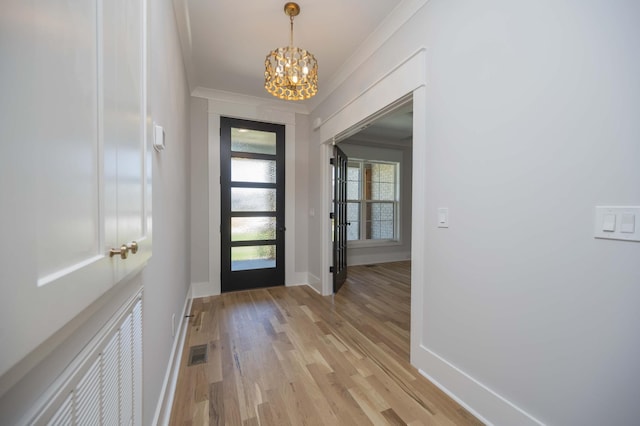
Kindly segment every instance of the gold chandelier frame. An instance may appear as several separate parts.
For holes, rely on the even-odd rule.
[[[284,13],[290,17],[290,42],[289,46],[275,49],[266,56],[265,63],[265,89],[274,96],[284,100],[302,100],[311,98],[317,93],[318,65],[315,56],[305,49],[294,47],[293,40],[293,25],[294,17],[300,13],[300,8],[298,4],[293,2],[287,2],[284,6]]]

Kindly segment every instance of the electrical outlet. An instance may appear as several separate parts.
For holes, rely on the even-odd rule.
[[[174,337],[175,337],[176,325],[175,321],[176,317],[175,314],[176,313],[172,314],[171,329],[171,336]]]

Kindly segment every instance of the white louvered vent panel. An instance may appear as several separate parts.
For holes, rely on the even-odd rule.
[[[139,299],[133,309],[133,360],[134,364],[133,368],[134,378],[133,389],[134,393],[133,404],[133,425],[140,426],[142,425],[142,417],[141,419],[142,408],[141,404],[142,400],[142,364],[143,338],[142,305],[142,299]]]
[[[60,406],[49,422],[48,421],[47,426],[73,426],[73,397],[74,395],[72,391]]]
[[[62,374],[34,408],[32,413],[22,424],[60,426],[110,425],[141,426],[142,400],[142,293],[140,292],[121,307],[119,311],[91,341],[87,346],[71,363],[67,370]]]
[[[99,424],[100,416],[100,359],[96,358],[92,365],[81,380],[74,394],[75,423],[79,425],[95,425]]]
[[[101,372],[102,376],[101,385],[101,395],[103,403],[102,416],[102,424],[107,425],[115,425],[119,424],[119,408],[118,369],[118,357],[120,352],[119,345],[119,330],[113,336],[103,351],[101,357],[102,364]]]
[[[120,329],[120,399],[121,403],[120,420],[120,424],[125,425],[129,425],[133,417],[133,371],[132,326],[133,315],[129,314],[123,323]]]

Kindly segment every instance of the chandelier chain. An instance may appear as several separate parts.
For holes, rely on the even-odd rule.
[[[290,17],[290,47],[293,48],[293,33],[294,19],[293,15],[291,16]]]

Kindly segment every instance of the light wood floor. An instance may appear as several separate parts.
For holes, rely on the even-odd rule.
[[[481,423],[422,376],[409,363],[410,284],[410,262],[397,262],[382,265],[350,267],[348,280],[336,296],[322,297],[307,287],[280,287],[223,294],[219,296],[194,300],[171,419],[172,425],[394,425],[475,425]],[[208,359],[206,363],[187,366],[190,346],[208,344]]]

